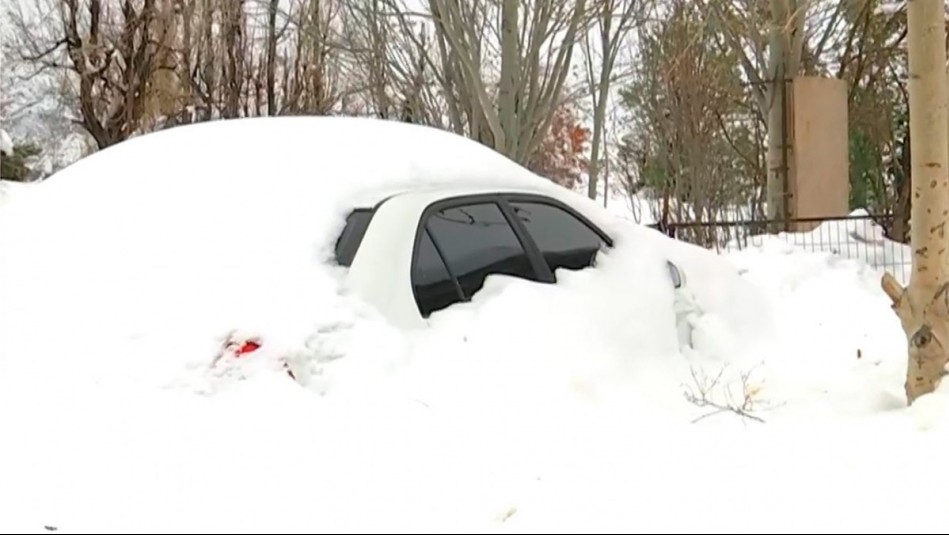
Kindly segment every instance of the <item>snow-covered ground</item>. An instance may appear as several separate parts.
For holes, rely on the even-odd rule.
[[[912,256],[909,246],[888,239],[885,235],[883,227],[873,220],[866,210],[860,209],[851,212],[850,217],[825,222],[808,232],[783,232],[776,235],[762,235],[750,236],[740,244],[735,241],[728,243],[724,249],[728,251],[735,251],[748,246],[782,249],[788,248],[816,253],[824,253],[830,257],[858,260],[881,270],[889,271],[903,284],[907,284],[911,270]]]
[[[463,329],[465,340],[450,326],[412,341],[410,350],[378,335],[334,364],[330,387],[321,395],[265,369],[212,395],[140,382],[122,384],[103,374],[101,381],[66,384],[21,376],[26,393],[4,395],[3,428],[0,530],[39,532],[48,524],[62,531],[277,531],[560,531],[611,532],[646,531],[783,532],[824,529],[834,532],[942,531],[945,521],[917,511],[940,510],[949,470],[940,459],[949,442],[943,427],[923,429],[946,421],[946,410],[939,407],[902,408],[902,335],[870,271],[854,262],[830,264],[825,257],[750,251],[733,258],[749,278],[767,288],[782,316],[780,342],[751,375],[752,413],[766,420],[763,424],[725,413],[689,423],[708,413],[685,402],[683,394],[695,385],[685,357],[649,358],[635,352],[581,350],[574,340],[591,327],[577,311],[575,331],[561,332],[539,318],[527,335],[545,334],[538,349],[523,347],[523,330],[504,325],[520,321],[499,311],[523,306],[524,287],[482,311],[472,310]],[[78,348],[64,359],[95,359],[92,348]],[[708,378],[718,374],[718,363],[695,360]],[[926,474],[916,491],[906,491],[909,474]],[[567,294],[564,301],[582,301],[584,296]],[[739,392],[739,381],[726,383]]]
[[[3,207],[12,197],[17,192],[29,188],[32,184],[4,180],[0,180],[0,207]]]
[[[10,227],[35,198],[32,187],[16,191],[0,215],[0,244],[35,259],[24,265],[0,253],[0,297],[0,320],[0,532],[154,531],[419,532],[798,532],[943,532],[949,466],[941,460],[949,445],[949,392],[939,392],[906,409],[902,392],[906,341],[879,283],[880,270],[861,261],[828,253],[808,253],[776,240],[716,257],[658,239],[689,266],[688,277],[716,312],[692,318],[695,350],[674,346],[661,312],[669,296],[652,284],[648,259],[621,252],[606,254],[596,270],[560,274],[556,288],[515,280],[490,280],[483,297],[435,315],[430,330],[404,334],[314,281],[310,256],[283,256],[296,235],[274,244],[255,225],[269,220],[284,232],[302,205],[253,204],[227,189],[209,205],[205,182],[182,176],[169,160],[162,169],[140,168],[140,173],[166,173],[186,183],[191,195],[170,220],[151,220],[155,212],[116,202],[136,197],[170,202],[177,193],[168,185],[124,184],[100,176],[89,182],[113,195],[84,194],[81,206],[72,202],[85,186],[51,180],[49,213],[32,215],[40,228]],[[260,321],[287,341],[324,321],[336,322],[311,340],[319,351],[299,354],[293,369],[309,379],[303,386],[275,366],[275,353],[263,353],[216,375],[195,351],[204,341],[190,335],[232,320]],[[137,286],[148,274],[123,272],[130,264],[164,258],[174,285]],[[183,251],[196,262],[221,253],[222,265],[183,265],[160,253]],[[242,277],[283,264],[289,280],[250,280]],[[63,310],[29,303],[27,289],[43,301],[62,293]],[[213,291],[241,279],[247,284],[236,296]],[[257,258],[240,240],[262,247],[275,258]],[[744,415],[700,405],[702,401],[742,409]],[[286,154],[320,141],[304,135]],[[450,160],[448,147],[427,144],[427,150]],[[313,225],[329,224],[318,208],[314,208]],[[213,233],[234,226],[240,239]],[[80,233],[92,229],[103,234],[98,241]],[[647,234],[630,230],[627,239],[646,239]],[[229,214],[234,219],[192,219]],[[171,245],[166,234],[188,241]],[[245,155],[237,165],[256,167]]]
[[[830,256],[858,260],[881,270],[889,271],[903,284],[908,283],[912,259],[909,246],[887,239],[883,227],[864,209],[856,209],[848,217],[825,221],[809,231],[783,232],[774,235],[766,234],[752,234],[740,225],[728,227],[729,217],[724,217],[720,219],[721,226],[713,230],[719,237],[718,249],[725,252],[735,252],[751,247],[772,250],[790,249],[815,253],[826,253]],[[631,196],[616,185],[610,188],[605,204],[605,210],[622,220],[643,224],[654,224],[658,209],[655,201],[641,196]],[[597,203],[604,205],[604,188],[600,181]],[[736,215],[731,221],[749,220],[751,218],[737,216],[738,209],[730,209]],[[586,194],[586,184],[581,182],[576,189]]]

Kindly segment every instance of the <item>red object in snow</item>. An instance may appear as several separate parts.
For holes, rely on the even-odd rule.
[[[231,340],[226,343],[222,352],[216,357],[212,363],[212,368],[225,354],[230,353],[235,358],[240,358],[259,349],[262,345],[261,341],[254,339],[250,339],[242,342],[237,340]],[[289,363],[284,360],[283,367],[286,372],[292,379],[296,380],[296,376],[289,367]]]
[[[260,343],[254,340],[248,340],[241,345],[235,349],[236,356],[241,356],[248,353],[255,351],[261,347]]]

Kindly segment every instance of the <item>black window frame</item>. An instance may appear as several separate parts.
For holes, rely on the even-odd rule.
[[[561,201],[541,195],[525,194],[502,194],[506,203],[515,202],[521,202],[539,204],[543,204],[560,209],[572,216],[582,223],[595,233],[611,248],[614,246],[614,241],[606,232],[601,229],[588,218],[573,208]],[[523,226],[519,219],[516,218],[519,225]],[[523,230],[526,232],[526,226]]]
[[[451,266],[446,262],[442,247],[435,235],[429,229],[426,222],[421,228],[421,232],[417,234],[413,247],[412,260],[409,271],[410,273],[410,284],[412,288],[413,298],[419,311],[423,318],[429,318],[432,312],[437,312],[437,310],[426,312],[422,311],[418,299],[414,277],[414,268],[416,264],[417,257],[423,237],[427,235],[432,244],[436,254],[439,260],[446,271],[452,284],[459,302],[467,302],[468,298],[465,297],[463,289],[457,276]]]
[[[610,236],[582,214],[562,201],[539,194],[499,192],[484,194],[463,195],[445,198],[428,205],[420,216],[417,225],[409,269],[410,275],[416,263],[419,249],[424,233],[428,233],[442,262],[445,266],[459,293],[459,302],[471,301],[462,291],[457,277],[444,257],[443,250],[436,237],[428,228],[428,220],[436,212],[447,209],[477,204],[496,204],[521,245],[539,279],[533,282],[552,284],[557,284],[556,277],[525,225],[517,216],[510,202],[525,202],[548,205],[561,210],[574,217],[600,237],[609,248],[613,248],[614,242]],[[418,307],[418,297],[415,291],[415,285],[410,276],[413,297]]]
[[[588,218],[562,201],[541,195],[514,193],[510,194],[502,194],[505,204],[510,212],[509,218],[513,220],[520,230],[532,243],[546,266],[547,262],[526,226],[517,216],[514,207],[509,203],[529,203],[546,205],[561,210],[574,218],[593,232],[610,248],[614,247],[614,242],[611,237]],[[554,279],[552,282],[556,283],[556,276],[551,271],[551,275]]]
[[[334,259],[337,265],[344,267],[350,267],[358,251],[366,232],[371,224],[375,214],[375,208],[355,208],[346,217],[346,224],[335,242],[334,251]],[[366,214],[369,216],[364,219],[359,220],[355,227],[350,227],[350,219],[357,214],[359,215]],[[345,232],[352,228],[354,232],[348,236]],[[344,237],[347,238],[344,242]]]
[[[346,217],[346,222],[343,227],[334,243],[333,260],[337,265],[348,269],[352,264],[358,252],[366,233],[370,227],[377,211],[383,204],[396,195],[389,195],[380,200],[373,207],[355,207],[350,210]],[[338,250],[345,231],[348,225],[349,218],[356,213],[368,213],[369,217],[359,229],[358,233],[352,241],[351,254],[345,262],[341,262]]]

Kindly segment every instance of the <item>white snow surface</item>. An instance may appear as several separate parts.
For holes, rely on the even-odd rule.
[[[837,257],[857,260],[879,269],[891,272],[903,285],[908,284],[912,263],[912,254],[909,246],[890,239],[886,236],[884,229],[878,222],[874,221],[865,209],[858,209],[851,212],[847,218],[825,221],[812,230],[804,232],[783,232],[776,235],[758,235],[747,238],[741,246],[767,247],[772,248],[791,247],[809,252],[824,253]],[[737,250],[739,244],[734,240],[726,245],[726,250]]]
[[[907,409],[902,394],[906,339],[879,286],[879,270],[860,261],[773,243],[721,256],[618,220],[610,228],[618,244],[593,270],[559,273],[556,287],[503,278],[491,279],[473,301],[433,315],[430,329],[411,334],[396,331],[366,307],[337,291],[338,271],[325,262],[349,204],[378,195],[383,175],[387,191],[435,185],[450,180],[536,188],[553,188],[486,149],[436,131],[368,120],[271,119],[180,128],[136,139],[82,160],[35,187],[17,188],[0,213],[0,532],[95,531],[440,532],[791,532],[803,530],[943,533],[942,507],[949,477],[942,455],[948,445],[949,392],[940,391]],[[672,320],[673,294],[663,282],[666,257],[683,266],[703,312],[689,316],[694,348],[679,348]],[[232,330],[264,334],[266,344],[249,358],[212,373],[208,367],[222,337]],[[719,376],[708,397],[718,404],[743,403],[753,420],[687,402],[685,394]],[[278,359],[288,357],[300,383],[283,374]]]

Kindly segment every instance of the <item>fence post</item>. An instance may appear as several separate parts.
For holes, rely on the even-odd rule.
[[[789,180],[790,171],[789,158],[789,150],[792,136],[791,131],[791,125],[792,121],[789,112],[790,108],[789,103],[790,94],[793,90],[792,79],[787,77],[782,68],[782,76],[784,76],[782,82],[785,86],[782,92],[781,111],[783,119],[782,122],[782,157],[781,176],[783,193],[782,198],[783,230],[786,232],[790,231],[790,221],[791,217],[790,210],[790,198],[791,194]]]

